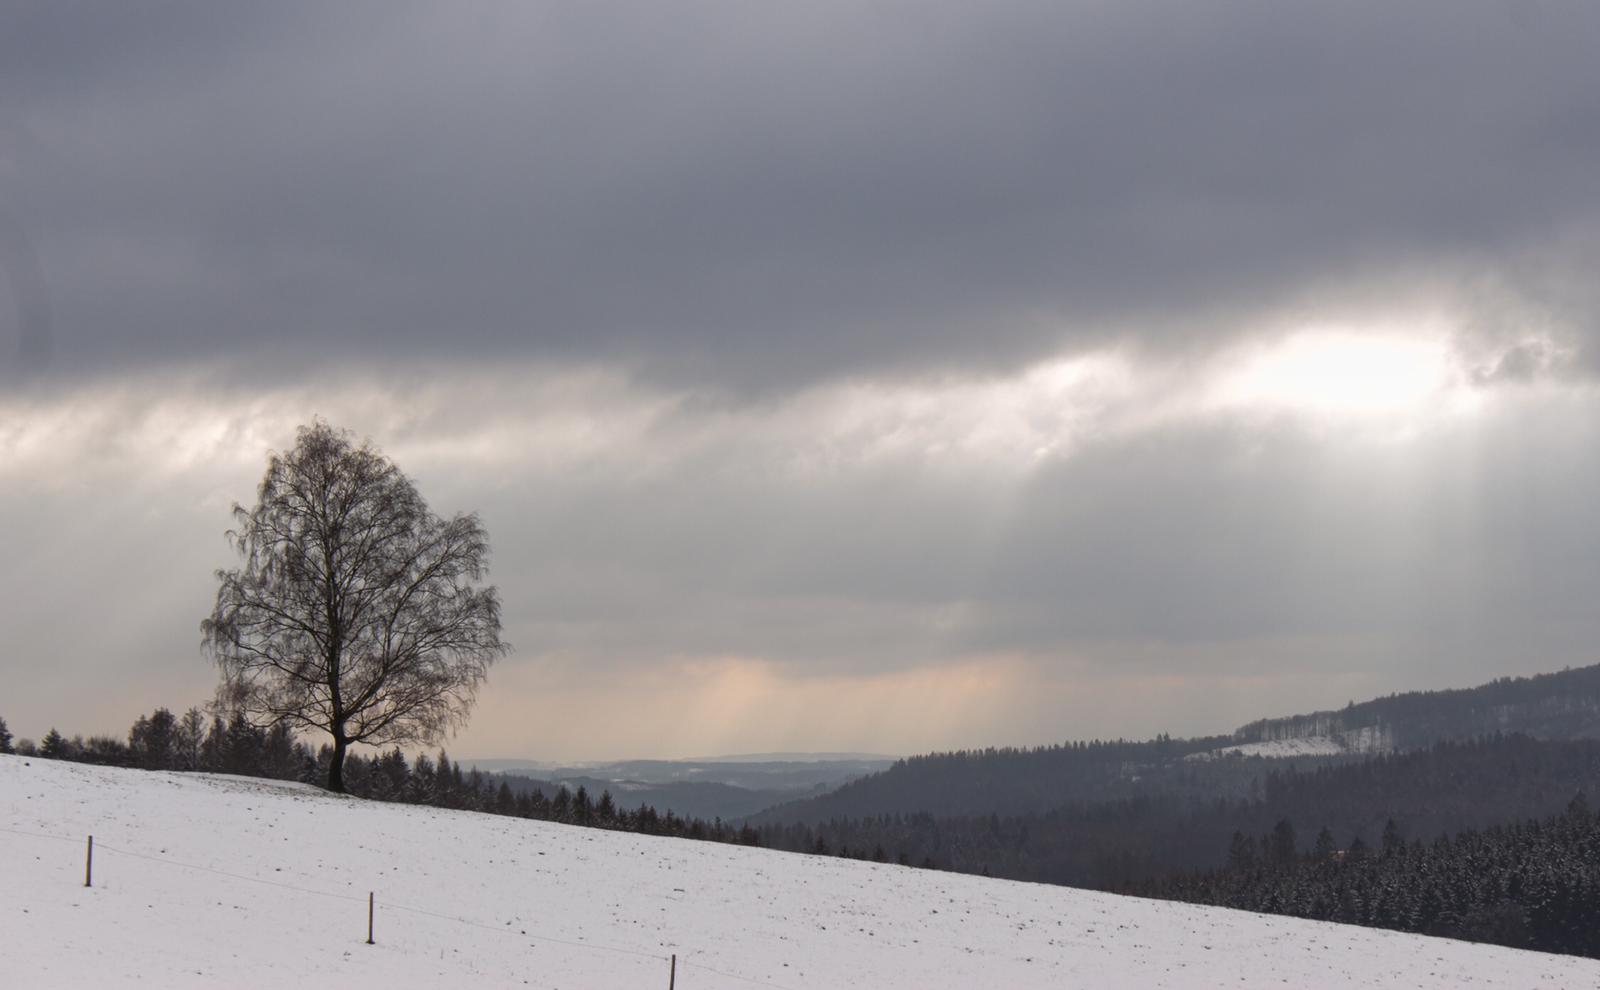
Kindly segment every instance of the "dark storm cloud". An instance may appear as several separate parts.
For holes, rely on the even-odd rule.
[[[1467,297],[1493,283],[1510,303],[1481,332],[1517,337],[1535,306],[1565,335],[1594,333],[1597,306],[1582,286],[1600,255],[1589,238],[1600,210],[1600,9],[1589,3],[1402,3],[950,4],[161,5],[137,11],[56,3],[10,12],[0,38],[0,130],[13,145],[3,196],[35,228],[56,314],[57,372],[250,355],[253,371],[294,372],[327,360],[531,357],[627,363],[644,372],[730,386],[792,384],[821,376],[957,364],[1003,366],[1131,330],[1149,346],[1205,347],[1266,308],[1365,298],[1417,279]],[[1540,261],[1561,250],[1561,279]]]
[[[8,285],[15,308],[16,340],[11,353],[19,370],[24,373],[32,373],[42,368],[48,361],[51,345],[49,293],[28,233],[10,212],[0,209],[0,275]]]

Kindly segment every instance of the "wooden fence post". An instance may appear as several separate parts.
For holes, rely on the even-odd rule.
[[[366,944],[371,945],[375,944],[373,936],[374,904],[374,893],[369,891],[369,923],[368,938]]]
[[[669,976],[669,990],[675,990],[676,953],[671,954],[671,968]]]
[[[92,868],[93,846],[93,835],[88,836],[86,859],[85,878],[84,887],[92,887]]]

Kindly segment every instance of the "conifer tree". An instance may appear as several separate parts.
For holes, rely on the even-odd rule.
[[[203,714],[198,707],[191,707],[179,720],[174,747],[174,764],[176,769],[192,771],[200,769],[202,765],[201,755],[205,737],[205,722]]]
[[[242,711],[234,711],[231,716],[224,734],[223,769],[228,773],[249,776],[260,776],[263,768],[264,733],[249,722]]]
[[[381,800],[398,801],[407,800],[410,783],[410,770],[403,752],[397,746],[382,756],[375,786],[377,795]]]
[[[160,707],[149,717],[141,716],[134,724],[129,734],[129,749],[136,765],[145,769],[171,769],[174,764],[174,750],[177,738],[178,720],[170,710]]]
[[[210,772],[222,772],[226,769],[228,748],[227,727],[220,714],[214,714],[208,731],[201,746],[201,754],[200,769]]]
[[[533,817],[539,820],[550,820],[551,816],[550,800],[543,794],[542,790],[536,788],[530,796],[529,800]]]
[[[456,799],[455,776],[454,769],[445,751],[441,750],[439,756],[436,769],[433,802],[437,807],[454,807]]]
[[[437,770],[435,766],[426,753],[420,753],[411,772],[408,800],[414,804],[431,805],[436,803]]]
[[[1325,863],[1331,860],[1336,850],[1335,841],[1331,832],[1327,827],[1323,827],[1316,838],[1314,849],[1314,860],[1319,863]]]
[[[1382,846],[1381,853],[1385,858],[1405,853],[1405,841],[1395,820],[1390,818],[1386,823],[1382,836]]]
[[[1256,857],[1256,841],[1239,830],[1235,830],[1231,838],[1228,859],[1229,867],[1236,869],[1249,869],[1255,867]]]
[[[1270,841],[1271,858],[1273,865],[1280,867],[1291,865],[1295,858],[1297,849],[1295,831],[1291,823],[1286,819],[1281,819],[1274,828]]]
[[[283,778],[295,774],[302,762],[298,752],[302,745],[295,739],[293,731],[287,723],[277,723],[272,726],[260,737],[262,746],[261,771],[271,778]]]
[[[2,716],[0,719],[0,754],[9,754],[13,753],[12,740],[12,736]]]

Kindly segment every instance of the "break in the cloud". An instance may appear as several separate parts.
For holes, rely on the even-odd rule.
[[[204,696],[211,679],[195,647],[230,502],[249,498],[265,455],[315,413],[374,437],[441,508],[484,513],[516,654],[499,669],[462,747],[471,752],[570,757],[799,748],[889,750],[1222,728],[1255,715],[1385,690],[1591,661],[1600,537],[1587,509],[1600,491],[1600,290],[1599,7],[1575,3],[1239,3],[1079,4],[166,5],[137,11],[50,3],[0,16],[0,529],[8,553],[0,571],[0,710],[19,731],[119,729],[140,708]]]

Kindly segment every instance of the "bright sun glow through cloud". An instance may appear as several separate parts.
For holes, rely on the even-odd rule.
[[[1443,334],[1422,336],[1365,334],[1346,331],[1305,331],[1288,337],[1246,358],[1234,373],[1223,376],[1213,396],[1215,404],[1226,407],[1263,407],[1331,415],[1376,415],[1412,412],[1440,398],[1460,380],[1449,342]]]

